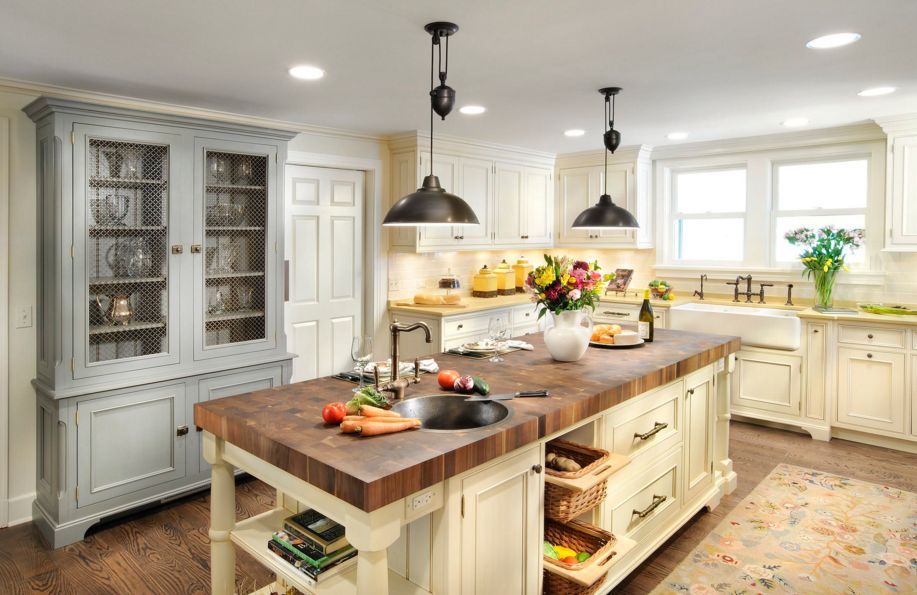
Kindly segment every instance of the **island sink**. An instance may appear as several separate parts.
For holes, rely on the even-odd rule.
[[[795,311],[770,308],[691,303],[671,308],[670,313],[670,327],[677,330],[734,335],[740,336],[744,345],[789,350],[795,350],[800,347],[801,335],[801,323]]]
[[[506,419],[510,410],[502,403],[490,401],[469,401],[467,396],[439,394],[406,399],[394,405],[393,410],[405,417],[415,417],[421,420],[421,430],[446,431],[456,431],[471,430],[489,426]]]

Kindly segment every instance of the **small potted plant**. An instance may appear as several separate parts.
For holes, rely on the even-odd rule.
[[[815,290],[815,311],[833,311],[833,287],[839,270],[849,271],[845,261],[848,247],[854,250],[863,245],[865,236],[864,229],[839,229],[833,226],[826,226],[816,230],[804,227],[787,232],[784,237],[790,244],[803,247],[800,259],[804,267],[803,275],[814,280]]]
[[[528,275],[527,285],[534,293],[533,299],[539,307],[539,319],[550,312],[554,315],[554,326],[545,331],[545,344],[552,357],[559,361],[576,361],[585,354],[592,331],[592,321],[587,310],[594,310],[599,300],[604,283],[610,278],[598,272],[600,267],[597,262],[574,261],[566,257],[556,258],[545,254],[545,264],[538,267]]]

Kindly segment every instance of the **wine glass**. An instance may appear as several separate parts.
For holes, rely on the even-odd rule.
[[[499,354],[502,344],[502,342],[506,335],[507,330],[506,326],[506,322],[503,317],[498,316],[490,319],[488,329],[489,338],[494,343],[494,355],[488,360],[493,363],[498,363],[505,360]]]
[[[372,358],[373,346],[373,339],[369,336],[357,336],[353,338],[351,353],[352,359],[355,365],[354,370],[358,372],[360,380],[359,386],[353,389],[354,394],[362,391],[365,386],[364,377],[364,373],[366,366]]]

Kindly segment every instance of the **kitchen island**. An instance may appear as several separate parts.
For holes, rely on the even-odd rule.
[[[562,363],[551,360],[539,336],[529,337],[536,350],[509,353],[502,364],[445,354],[435,356],[441,367],[488,378],[495,394],[535,388],[549,389],[551,397],[509,401],[510,415],[499,423],[476,430],[452,432],[413,431],[369,438],[346,435],[320,421],[325,403],[347,399],[352,385],[330,377],[197,404],[194,421],[203,431],[205,458],[212,464],[211,539],[213,594],[234,592],[235,543],[277,574],[279,582],[310,592],[409,593],[540,592],[544,443],[561,435],[629,456],[632,463],[609,479],[608,497],[591,519],[632,546],[615,557],[605,588],[609,589],[702,507],[714,507],[736,484],[728,453],[728,375],[740,343],[736,337],[658,330],[655,343],[628,350],[590,349],[579,362]],[[311,588],[295,570],[273,557],[266,547],[272,530],[280,529],[284,517],[304,506],[311,507],[346,526],[346,538],[359,550],[356,572],[345,572]],[[233,465],[278,489],[277,509],[235,524]],[[441,393],[432,374],[408,389],[408,397]]]

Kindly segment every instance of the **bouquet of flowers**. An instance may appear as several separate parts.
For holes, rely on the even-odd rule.
[[[589,307],[594,311],[605,283],[612,277],[598,272],[600,268],[597,261],[590,264],[583,261],[573,261],[567,257],[557,258],[544,254],[545,263],[529,274],[527,284],[535,293],[533,300],[540,306],[539,319],[549,311],[557,314],[564,311],[579,310]]]
[[[848,247],[855,249],[859,248],[864,244],[865,233],[864,229],[839,229],[833,226],[826,226],[816,230],[803,227],[787,232],[784,237],[790,244],[803,247],[800,259],[805,269],[803,273],[806,278],[814,277],[817,307],[830,308],[832,304],[831,297],[836,274],[839,270],[850,271],[845,263],[845,253]]]

